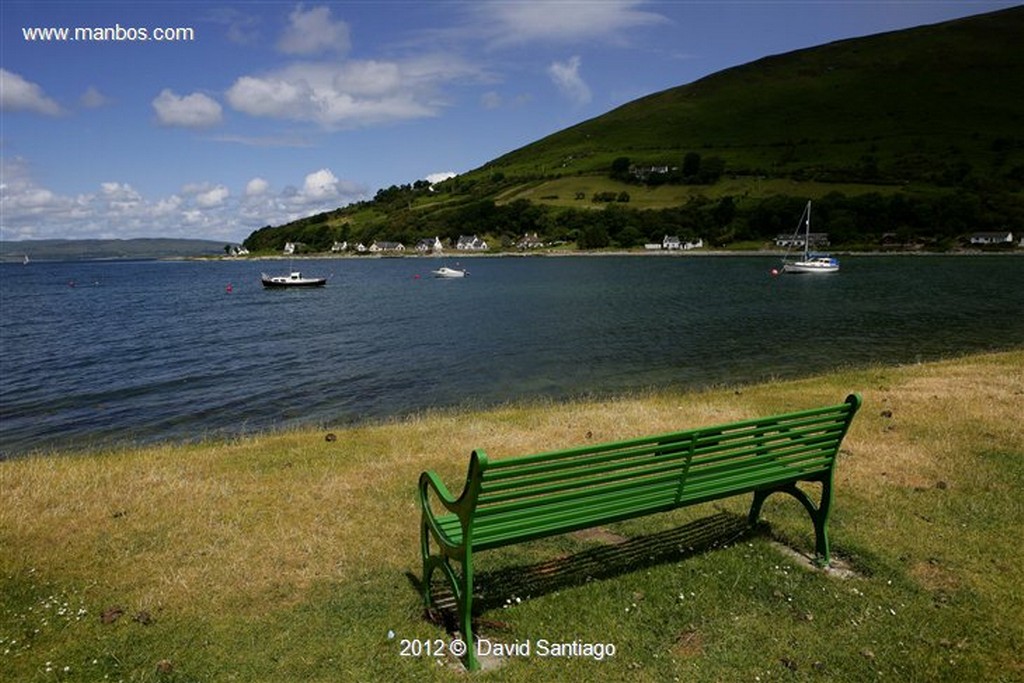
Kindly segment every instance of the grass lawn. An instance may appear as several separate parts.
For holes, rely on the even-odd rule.
[[[611,400],[527,404],[477,412],[440,412],[355,428],[293,431],[237,440],[69,455],[49,454],[0,463],[0,679],[14,681],[249,681],[467,680],[459,661],[436,652],[454,636],[425,617],[419,596],[418,514],[414,494],[419,471],[436,468],[453,490],[460,488],[471,449],[484,447],[492,459],[586,442],[622,438],[838,402],[854,390],[866,401],[846,439],[838,467],[831,530],[834,555],[850,575],[808,569],[784,550],[813,551],[813,528],[803,509],[788,495],[768,498],[758,530],[740,523],[750,501],[744,497],[478,555],[482,607],[477,635],[519,649],[521,655],[491,660],[477,680],[752,681],[783,680],[1024,681],[1024,556],[1019,543],[1024,522],[1024,349],[911,366],[850,369],[803,380],[685,393],[640,393]],[[589,653],[568,657],[541,642],[569,643]]]

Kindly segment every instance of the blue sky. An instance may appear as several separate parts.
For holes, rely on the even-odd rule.
[[[382,187],[469,171],[500,155],[634,99],[763,57],[846,38],[923,25],[1015,6],[1018,2],[810,2],[577,0],[294,2],[61,2],[5,0],[1,5],[0,239],[190,237],[239,242],[253,230],[371,198]],[[80,29],[78,40],[28,39],[31,29]],[[155,40],[159,29],[185,29],[178,40]],[[87,40],[96,31],[109,40]]]

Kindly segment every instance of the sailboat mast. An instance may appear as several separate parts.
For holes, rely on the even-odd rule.
[[[810,249],[810,235],[811,213],[811,201],[809,200],[805,208],[805,227],[804,260],[808,260]]]

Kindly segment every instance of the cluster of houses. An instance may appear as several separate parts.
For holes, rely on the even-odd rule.
[[[977,246],[990,246],[1013,245],[1014,241],[1013,233],[1009,231],[1001,231],[999,232],[982,232],[974,233],[970,238],[970,244]],[[1022,236],[1017,246],[1024,247],[1024,236]]]
[[[1015,242],[1013,233],[1009,231],[1002,231],[998,232],[980,232],[974,233],[969,237],[968,241],[971,246],[983,247],[988,246],[1013,246]],[[802,235],[778,235],[774,241],[775,245],[781,248],[804,248],[806,238]],[[828,233],[811,233],[808,237],[809,243],[809,248],[824,248],[830,245]],[[882,245],[891,244],[896,238],[895,234],[890,233],[882,236]],[[1024,248],[1024,237],[1021,237],[1016,246]]]
[[[645,243],[644,248],[649,251],[666,250],[672,251],[675,250],[691,250],[705,247],[701,238],[694,241],[688,241],[684,242],[677,236],[665,235],[661,243]]]
[[[342,253],[350,251],[361,253],[379,254],[384,253],[402,253],[408,251],[407,247],[401,242],[376,240],[368,246],[362,243],[350,246],[347,241],[334,242],[330,249],[331,253]],[[459,236],[455,244],[455,249],[460,251],[483,252],[489,249],[487,242],[475,235]],[[439,237],[420,239],[413,249],[418,253],[437,253],[445,250],[445,246]],[[287,242],[282,251],[286,254],[295,254],[301,252],[305,245],[299,242]],[[540,244],[536,239],[536,234],[532,237]]]
[[[805,243],[810,242],[806,246],[812,249],[829,247],[830,243],[829,238],[827,233],[810,233],[807,235],[794,234],[784,235],[779,235],[775,238],[774,242],[777,247],[784,248],[794,248],[801,249],[805,247]]]

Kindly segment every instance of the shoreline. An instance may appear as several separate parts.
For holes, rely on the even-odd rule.
[[[91,458],[107,453],[137,453],[166,449],[216,448],[230,444],[280,438],[285,435],[306,435],[310,437],[323,433],[333,434],[366,430],[397,428],[425,419],[440,417],[449,420],[478,420],[507,411],[532,411],[542,408],[553,411],[629,402],[646,399],[661,401],[669,398],[681,400],[724,392],[733,392],[737,396],[745,392],[762,390],[775,384],[794,384],[829,380],[838,376],[889,370],[895,371],[953,363],[981,362],[1007,355],[1021,355],[1024,369],[1024,344],[1017,347],[974,353],[955,353],[940,358],[912,363],[876,364],[837,367],[825,372],[785,379],[678,387],[646,387],[618,393],[578,395],[555,399],[544,396],[526,397],[500,404],[475,406],[466,404],[424,408],[392,415],[371,417],[362,420],[333,423],[270,426],[249,432],[222,434],[200,434],[190,439],[130,440],[81,446],[77,448],[51,448],[6,454],[0,457],[0,469],[7,463],[38,459]]]
[[[334,254],[324,253],[295,255],[205,256],[169,258],[160,260],[212,260],[233,262],[256,261],[362,259],[426,259],[501,258],[651,257],[656,258],[757,257],[785,257],[787,252],[778,250],[760,250],[742,251],[701,249],[697,250],[650,251],[638,250],[616,250],[598,251],[594,250],[513,252],[456,252],[437,254],[399,253]],[[911,257],[966,257],[979,256],[1003,257],[1024,256],[1024,248],[1011,251],[962,250],[951,252],[911,251],[853,251],[831,250],[827,253],[845,258],[862,256]]]

